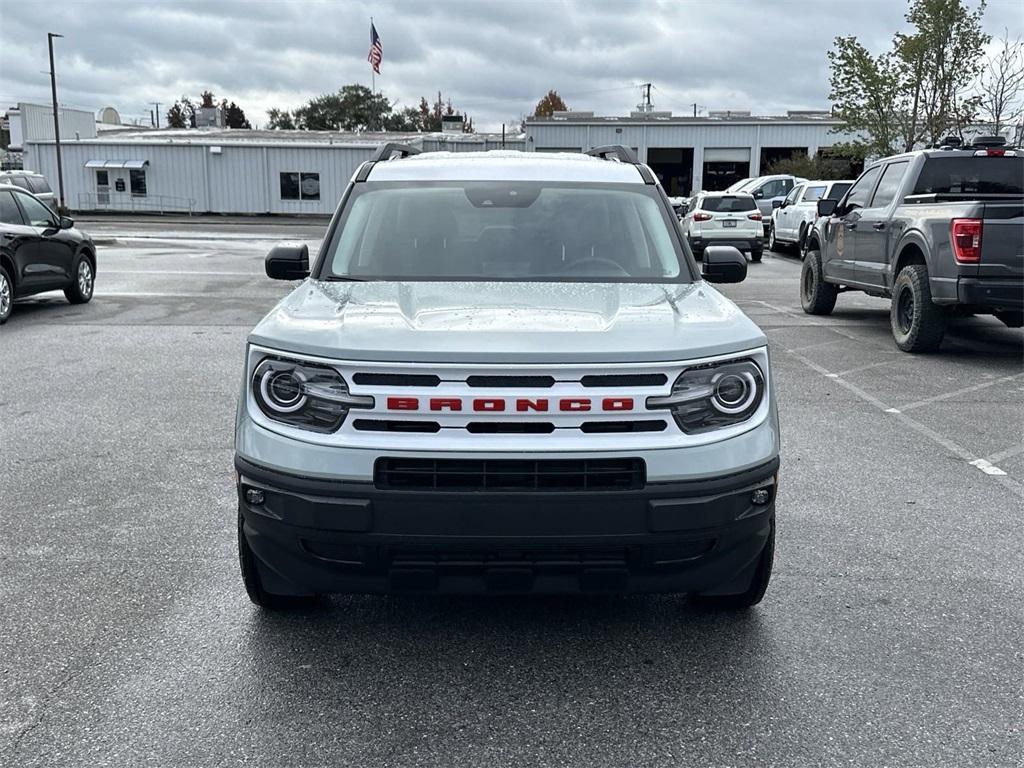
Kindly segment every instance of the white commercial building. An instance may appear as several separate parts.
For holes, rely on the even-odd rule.
[[[79,211],[114,210],[149,212],[313,214],[332,214],[353,172],[385,141],[410,143],[424,150],[475,151],[504,148],[524,149],[525,138],[486,134],[349,133],[271,130],[192,129],[147,131],[61,142],[66,206]],[[56,154],[53,139],[25,142],[25,167],[42,173],[49,179],[56,180]]]
[[[639,112],[627,117],[597,117],[587,112],[562,112],[548,118],[529,118],[526,123],[528,151],[581,151],[594,146],[620,144],[633,148],[658,176],[669,196],[685,196],[695,191],[724,189],[735,180],[763,174],[774,161],[799,153],[813,156],[838,144],[853,140],[856,136],[838,131],[840,124],[827,113],[790,112],[785,116],[758,117],[736,112],[712,112],[708,117],[680,117],[661,112]]]

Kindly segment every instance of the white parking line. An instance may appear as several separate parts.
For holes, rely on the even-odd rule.
[[[1024,373],[1019,373],[1006,376],[961,389],[956,391],[945,393],[914,402],[900,407],[902,411],[912,410],[932,403],[953,398],[1013,380],[1024,376]]]
[[[1016,456],[1024,452],[1024,444],[1013,446],[1004,450],[994,453],[985,458],[986,460],[994,464]]]
[[[100,275],[116,275],[121,274],[140,275],[173,275],[180,276],[184,275],[193,276],[209,275],[214,276],[239,276],[260,277],[263,275],[259,272],[225,271],[204,271],[185,269],[187,270],[133,270],[111,269],[103,269]]]
[[[906,427],[943,448],[950,453],[957,456],[968,464],[980,470],[1020,498],[1024,498],[1024,484],[1012,479],[1001,469],[985,459],[979,458],[966,449],[903,413],[898,409],[888,405],[838,374],[832,372],[795,350],[785,349],[787,353],[821,376],[837,383],[865,402],[885,413],[890,414]],[[758,302],[782,314],[793,314],[786,309],[777,307],[766,302]],[[853,340],[864,344],[864,340],[849,336]],[[1012,379],[1024,374],[1018,374],[1001,379]],[[831,330],[845,336],[834,328],[826,325]],[[997,383],[999,380],[985,384]]]

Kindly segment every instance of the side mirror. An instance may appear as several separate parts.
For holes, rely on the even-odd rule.
[[[739,283],[745,279],[747,272],[747,260],[739,250],[731,246],[708,246],[703,254],[702,276],[706,281],[714,283]]]
[[[300,280],[309,276],[309,267],[308,246],[304,244],[292,244],[288,245],[279,245],[272,248],[265,258],[265,270],[268,277],[281,280]]]
[[[60,229],[70,229],[74,227],[74,220],[70,217],[66,216],[62,216],[59,220]]]
[[[833,199],[818,199],[816,206],[818,216],[830,217],[836,212],[838,205],[838,201]]]
[[[773,209],[782,208],[786,207],[787,203],[785,199],[772,199],[771,204]]]
[[[763,199],[764,195],[763,191],[759,190],[758,190],[753,193],[753,197],[756,199]]]

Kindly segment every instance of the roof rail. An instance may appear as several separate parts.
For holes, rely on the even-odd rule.
[[[623,145],[604,145],[606,146],[595,147],[586,151],[585,155],[594,156],[604,160],[613,157],[618,160],[625,163],[636,165],[640,164],[637,156],[632,149]]]
[[[404,158],[411,155],[420,154],[421,150],[411,145],[394,142],[390,142],[382,144],[370,159],[371,162],[383,161],[391,159],[392,155],[397,153],[400,158]]]

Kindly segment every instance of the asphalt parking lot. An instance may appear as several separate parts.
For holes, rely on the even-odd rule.
[[[1024,532],[1024,334],[982,317],[955,322],[939,353],[917,357],[898,352],[890,338],[887,301],[843,294],[832,317],[809,317],[799,310],[797,259],[769,253],[742,284],[724,289],[766,332],[770,341],[784,437],[775,576],[764,603],[745,614],[702,614],[677,597],[501,599],[336,597],[291,615],[263,615],[244,596],[236,562],[231,430],[247,331],[289,287],[262,276],[262,255],[277,238],[302,238],[316,248],[324,223],[129,224],[108,220],[88,229],[104,238],[93,303],[70,307],[58,293],[21,303],[0,335],[0,766],[254,765],[933,766],[1018,766],[1022,763]]]

